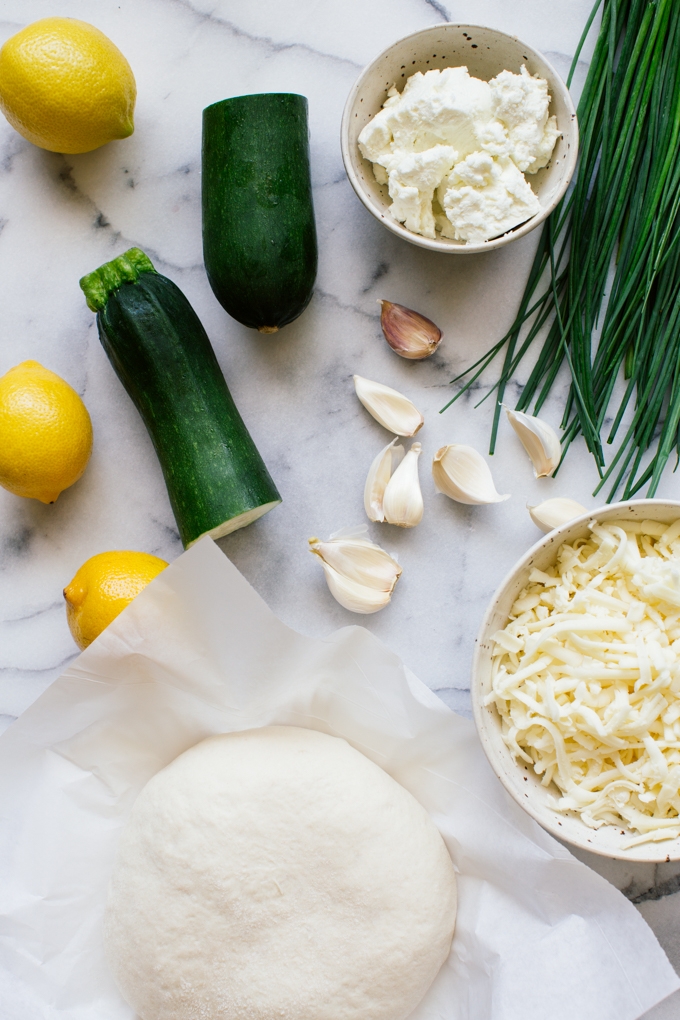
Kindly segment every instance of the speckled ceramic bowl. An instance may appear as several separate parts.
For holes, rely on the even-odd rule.
[[[680,518],[680,502],[653,500],[631,500],[589,511],[566,525],[551,532],[529,550],[503,581],[491,600],[476,642],[471,693],[475,721],[484,750],[493,769],[511,796],[543,827],[557,837],[585,850],[605,856],[639,862],[657,862],[680,860],[680,838],[647,843],[625,849],[623,845],[634,834],[629,830],[608,825],[596,830],[587,827],[575,813],[563,814],[554,811],[550,804],[550,798],[560,795],[556,786],[544,788],[533,769],[515,759],[502,739],[500,717],[495,706],[484,706],[485,696],[491,691],[492,635],[507,624],[511,605],[527,582],[531,568],[545,569],[554,562],[559,545],[587,535],[589,522],[593,520],[604,521],[616,519],[639,520],[647,519],[670,523]]]
[[[413,34],[393,44],[365,68],[350,92],[342,118],[341,145],[345,168],[354,190],[367,209],[391,231],[409,242],[431,250],[455,254],[468,254],[495,249],[527,234],[542,222],[565,194],[575,168],[578,148],[578,131],[575,112],[568,90],[559,75],[540,53],[514,37],[488,27],[454,24],[443,24]],[[465,65],[472,76],[489,80],[505,69],[518,73],[523,63],[532,75],[539,75],[547,80],[551,97],[550,113],[555,115],[561,132],[548,167],[527,177],[541,204],[541,211],[527,221],[500,237],[481,243],[468,244],[439,236],[435,239],[426,238],[407,229],[390,215],[388,187],[375,181],[372,164],[361,156],[357,142],[361,130],[380,110],[393,84],[401,91],[407,78],[415,72]]]

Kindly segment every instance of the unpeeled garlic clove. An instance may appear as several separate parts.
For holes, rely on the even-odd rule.
[[[338,603],[351,612],[368,615],[378,611],[385,607],[391,600],[391,593],[367,587],[342,575],[327,564],[323,563],[324,571],[329,590]]]
[[[431,320],[419,313],[400,304],[384,300],[379,300],[381,307],[381,326],[386,340],[392,349],[402,357],[412,360],[420,360],[428,357],[437,349],[442,337],[442,332]]]
[[[399,436],[412,436],[422,427],[424,420],[422,415],[408,398],[392,388],[354,374],[354,382],[356,393],[361,403],[378,422],[391,432]]]
[[[561,448],[560,441],[553,428],[540,418],[506,408],[506,412],[511,425],[517,434],[532,462],[536,478],[544,477],[552,474],[559,465],[561,458]]]
[[[527,505],[532,520],[543,532],[547,533],[565,524],[586,512],[586,508],[574,500],[564,497],[554,497],[535,506]]]
[[[404,457],[404,449],[402,445],[394,446],[398,439],[394,438],[375,458],[370,467],[364,490],[364,502],[365,510],[369,520],[376,522],[384,522],[383,501],[384,493],[393,473]]]
[[[418,459],[423,448],[419,442],[415,442],[395,471],[388,483],[383,496],[382,507],[384,518],[390,524],[406,528],[414,527],[421,521],[424,509],[418,474]]]
[[[374,613],[388,604],[397,581],[402,571],[398,563],[380,547],[369,541],[366,537],[368,530],[365,525],[354,529],[345,529],[331,536],[326,543],[316,538],[309,538],[310,551],[321,559],[328,587],[335,599],[349,611],[365,614]]]
[[[472,447],[461,444],[450,444],[439,449],[433,458],[432,472],[436,489],[454,500],[466,504],[473,505],[497,503],[509,499],[509,494],[501,495],[496,490],[489,467],[483,457]]]

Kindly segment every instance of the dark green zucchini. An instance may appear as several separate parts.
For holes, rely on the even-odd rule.
[[[241,323],[269,334],[297,318],[311,300],[317,269],[317,243],[311,189],[306,98],[295,94],[276,93],[241,96],[215,103],[203,110],[202,181],[203,241],[205,267],[213,292],[226,311]]]
[[[159,459],[182,542],[186,548],[206,533],[217,538],[247,525],[282,501],[233,401],[204,328],[185,296],[172,281],[157,273],[148,257],[135,247],[80,280],[89,307],[96,312],[100,339],[113,367],[144,420]]]

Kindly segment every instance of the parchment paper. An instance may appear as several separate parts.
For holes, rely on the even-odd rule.
[[[514,804],[488,767],[472,723],[451,713],[390,651],[360,626],[342,629],[324,641],[304,637],[284,627],[211,540],[204,539],[167,568],[0,739],[0,996],[2,1020],[130,1020],[132,1014],[113,985],[103,953],[101,927],[108,880],[121,827],[137,794],[152,774],[206,735],[276,723],[311,727],[343,737],[385,769],[424,805],[443,834],[459,873],[459,913],[451,956],[411,1020],[634,1020],[680,984],[651,930],[623,895],[567,852]]]

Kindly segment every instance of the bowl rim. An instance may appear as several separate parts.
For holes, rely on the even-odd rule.
[[[498,767],[494,746],[488,735],[487,719],[483,712],[484,707],[479,676],[482,645],[498,601],[538,552],[550,543],[560,546],[560,536],[573,528],[578,528],[599,517],[603,512],[620,511],[646,506],[677,508],[680,518],[680,500],[643,498],[602,505],[587,511],[546,534],[528,550],[506,574],[492,595],[475,639],[470,690],[474,722],[486,757],[494,773],[515,802],[543,828],[560,841],[605,858],[622,860],[638,863],[658,863],[670,860],[680,860],[680,851],[673,858],[661,853],[663,842],[648,845],[658,848],[654,856],[644,856],[645,843],[632,848],[634,854],[622,849],[604,848],[585,840],[580,841],[570,837],[548,816],[544,814],[541,806],[535,806],[531,798],[520,796],[519,787],[514,785],[508,774]],[[515,758],[510,756],[519,774],[520,767]]]
[[[365,66],[352,86],[344,106],[341,124],[341,152],[346,174],[355,193],[367,210],[388,229],[399,237],[426,249],[447,254],[476,254],[497,249],[529,233],[545,221],[565,195],[575,171],[579,149],[579,127],[575,108],[568,87],[554,67],[541,52],[517,37],[489,26],[454,22],[445,22],[438,25],[433,25],[402,37],[391,44]],[[353,167],[349,141],[349,130],[354,100],[364,81],[379,62],[397,46],[435,30],[446,31],[451,29],[470,30],[483,30],[518,43],[534,57],[538,58],[550,71],[570,114],[574,138],[566,156],[564,179],[553,199],[533,217],[502,235],[489,241],[455,245],[443,242],[439,238],[431,239],[409,230],[390,216],[388,210],[378,206],[364,190]]]

